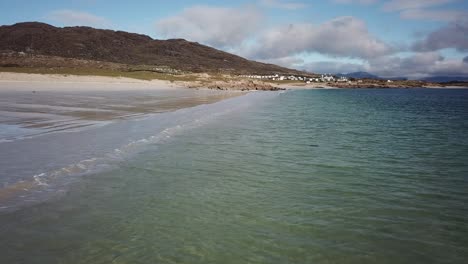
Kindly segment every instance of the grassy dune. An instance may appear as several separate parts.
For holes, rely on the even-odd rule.
[[[125,71],[105,69],[91,68],[61,68],[32,67],[34,68],[26,67],[0,67],[0,72],[30,73],[33,74],[50,74],[73,75],[98,76],[115,77],[124,77],[137,79],[142,80],[151,80],[158,79],[156,80],[179,81],[198,81],[198,76],[190,74],[183,74],[177,75],[160,73],[156,72],[140,70],[136,71]]]

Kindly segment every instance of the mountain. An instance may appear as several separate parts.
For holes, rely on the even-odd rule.
[[[337,74],[337,76],[342,76],[350,78],[363,79],[369,79],[384,80],[388,80],[386,79],[397,81],[397,80],[402,81],[404,81],[408,79],[404,77],[395,77],[385,78],[377,76],[367,72],[361,72],[363,71],[359,72],[355,72],[344,74]]]
[[[381,78],[375,75],[371,74],[367,72],[363,72],[362,71],[358,72],[354,72],[345,74],[337,74],[337,76],[342,76],[350,78],[363,79],[381,79]]]
[[[50,56],[133,65],[149,65],[166,66],[178,70],[194,72],[221,72],[239,74],[293,73],[300,72],[275,65],[262,63],[253,61],[194,42],[181,39],[157,40],[145,35],[118,31],[97,29],[89,27],[55,27],[44,23],[34,22],[25,22],[7,26],[0,26],[0,53],[5,54],[13,52],[30,55]]]
[[[468,77],[454,76],[432,76],[434,77],[430,77],[423,79],[424,81],[441,83],[450,82],[468,82]]]

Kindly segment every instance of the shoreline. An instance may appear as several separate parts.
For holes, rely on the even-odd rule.
[[[209,75],[202,79],[197,78],[193,80],[168,80],[154,79],[150,80],[136,79],[128,77],[122,77],[90,75],[57,74],[35,73],[0,72],[0,91],[12,90],[13,91],[25,90],[44,91],[61,91],[73,89],[81,91],[117,91],[126,90],[130,91],[143,90],[186,89],[184,90],[216,90],[234,92],[263,91],[273,91],[284,90],[278,85],[273,85],[267,82],[262,82],[230,78],[220,79]],[[26,82],[29,87],[23,87]]]
[[[180,109],[193,107],[198,105],[215,103],[226,99],[243,95],[247,93],[236,90],[189,89],[182,85],[163,80],[146,81],[127,78],[120,78],[97,76],[69,76],[19,73],[0,73],[0,136],[0,140],[11,140],[19,137],[51,133],[51,132],[80,130],[112,121],[137,118],[150,114],[174,111]]]
[[[280,87],[293,90],[312,89],[468,89],[468,86],[443,86],[441,85],[437,86],[433,85],[429,85],[418,87],[409,87],[402,85],[379,85],[362,83],[358,85],[354,84],[343,84],[323,83],[313,83],[309,84],[294,84],[280,85]]]
[[[171,111],[144,115],[134,119],[124,119],[117,122],[107,122],[103,125],[93,126],[83,129],[65,131],[63,130],[57,132],[73,132],[71,133],[55,133],[58,131],[52,131],[38,135],[26,135],[21,138],[0,142],[0,149],[6,159],[0,161],[0,174],[12,176],[0,183],[0,211],[14,210],[25,205],[46,200],[51,196],[35,199],[22,199],[27,198],[49,188],[60,188],[63,181],[74,180],[74,176],[99,172],[115,168],[124,159],[130,158],[151,144],[163,144],[179,134],[201,126],[235,110],[243,110],[258,100],[276,95],[268,93],[235,93],[237,96],[230,96],[209,102],[175,109]],[[14,175],[5,173],[16,168],[23,168]],[[206,91],[210,93],[226,94],[226,91]],[[17,157],[28,157],[27,162],[22,158]],[[43,149],[47,150],[45,155]]]
[[[150,80],[144,80],[125,77],[116,77],[92,75],[56,74],[32,73],[0,72],[0,91],[70,91],[74,90],[85,91],[126,91],[159,90],[184,89],[195,90],[222,90],[234,92],[242,92],[259,90],[262,91],[273,91],[286,89],[291,90],[314,89],[413,89],[417,88],[430,89],[468,89],[468,86],[461,86],[427,85],[419,87],[408,87],[404,85],[386,85],[371,83],[312,83],[308,84],[300,83],[285,83],[287,84],[264,82],[256,82],[249,80],[235,80],[225,81],[211,80],[207,76],[207,82],[202,83],[199,81],[173,81],[156,79]]]

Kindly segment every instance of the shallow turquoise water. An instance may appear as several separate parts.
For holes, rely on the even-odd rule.
[[[197,125],[180,131],[164,142],[151,142],[135,154],[119,161],[118,166],[104,172],[87,174],[70,184],[65,193],[43,202],[0,215],[0,263],[467,263],[468,252],[468,90],[422,90],[325,90],[297,91],[259,96],[246,107],[236,108],[232,106],[253,98],[233,98],[225,107],[222,102],[215,106],[233,108]]]

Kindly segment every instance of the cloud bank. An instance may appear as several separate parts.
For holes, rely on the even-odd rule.
[[[195,6],[184,10],[180,13],[174,16],[163,19],[156,23],[157,32],[161,35],[167,38],[184,38],[193,41],[199,42],[220,48],[226,48],[239,46],[258,29],[263,15],[254,8],[230,8],[202,6]]]
[[[429,8],[451,2],[454,0],[419,0],[411,1],[391,0],[383,3],[383,10],[390,12],[398,12],[403,19],[433,20],[447,22],[444,26],[430,33],[403,49],[387,43],[371,33],[363,20],[352,16],[343,16],[334,18],[319,24],[306,22],[278,25],[262,28],[267,23],[264,14],[258,7],[248,6],[237,8],[224,8],[208,6],[197,6],[185,9],[180,13],[156,22],[157,32],[164,37],[173,38],[184,38],[226,50],[254,60],[321,73],[343,73],[359,71],[367,71],[383,77],[408,77],[412,79],[422,78],[434,75],[468,75],[468,56],[463,59],[446,59],[440,55],[439,50],[450,48],[463,52],[468,51],[468,20],[463,17],[464,11],[456,10],[433,10]],[[257,3],[265,7],[290,10],[300,9],[303,4],[299,2],[272,0],[262,0]],[[379,0],[334,0],[334,2],[345,4],[371,4]],[[315,54],[331,57],[330,61],[311,61],[306,59]],[[339,62],[339,58],[356,59],[362,63]],[[402,55],[400,51],[411,51]]]
[[[338,62],[334,61],[324,61],[305,64],[302,69],[313,72],[324,73],[347,73],[361,71],[369,72],[385,78],[404,77],[411,79],[419,79],[434,76],[468,76],[468,57],[466,60],[452,59],[446,59],[437,52],[420,52],[407,57],[393,56],[385,56],[369,60],[363,64]]]
[[[468,51],[468,19],[458,20],[460,21],[453,22],[427,35],[424,39],[417,42],[413,45],[413,50],[418,51],[434,51],[447,48],[453,48],[461,52],[465,52]]]
[[[370,67],[376,74],[387,77],[398,77],[403,76],[408,77],[411,79],[416,79],[439,75],[448,76],[464,76],[468,75],[468,69],[462,60],[452,59],[446,59],[437,52],[421,52],[405,58],[397,57],[384,57],[369,61]]]
[[[367,65],[352,63],[347,63],[331,61],[320,61],[318,62],[314,62],[305,64],[302,68],[304,70],[312,72],[325,73],[335,74],[336,73],[347,73],[365,71],[369,71],[369,69]]]
[[[249,57],[258,59],[279,58],[294,54],[307,52],[311,53],[315,52],[332,56],[356,58],[368,58],[382,56],[392,53],[394,49],[368,32],[366,25],[363,21],[353,17],[341,17],[331,20],[319,25],[307,23],[301,24],[292,24],[271,29],[260,35],[257,40],[257,44],[244,53]]]

